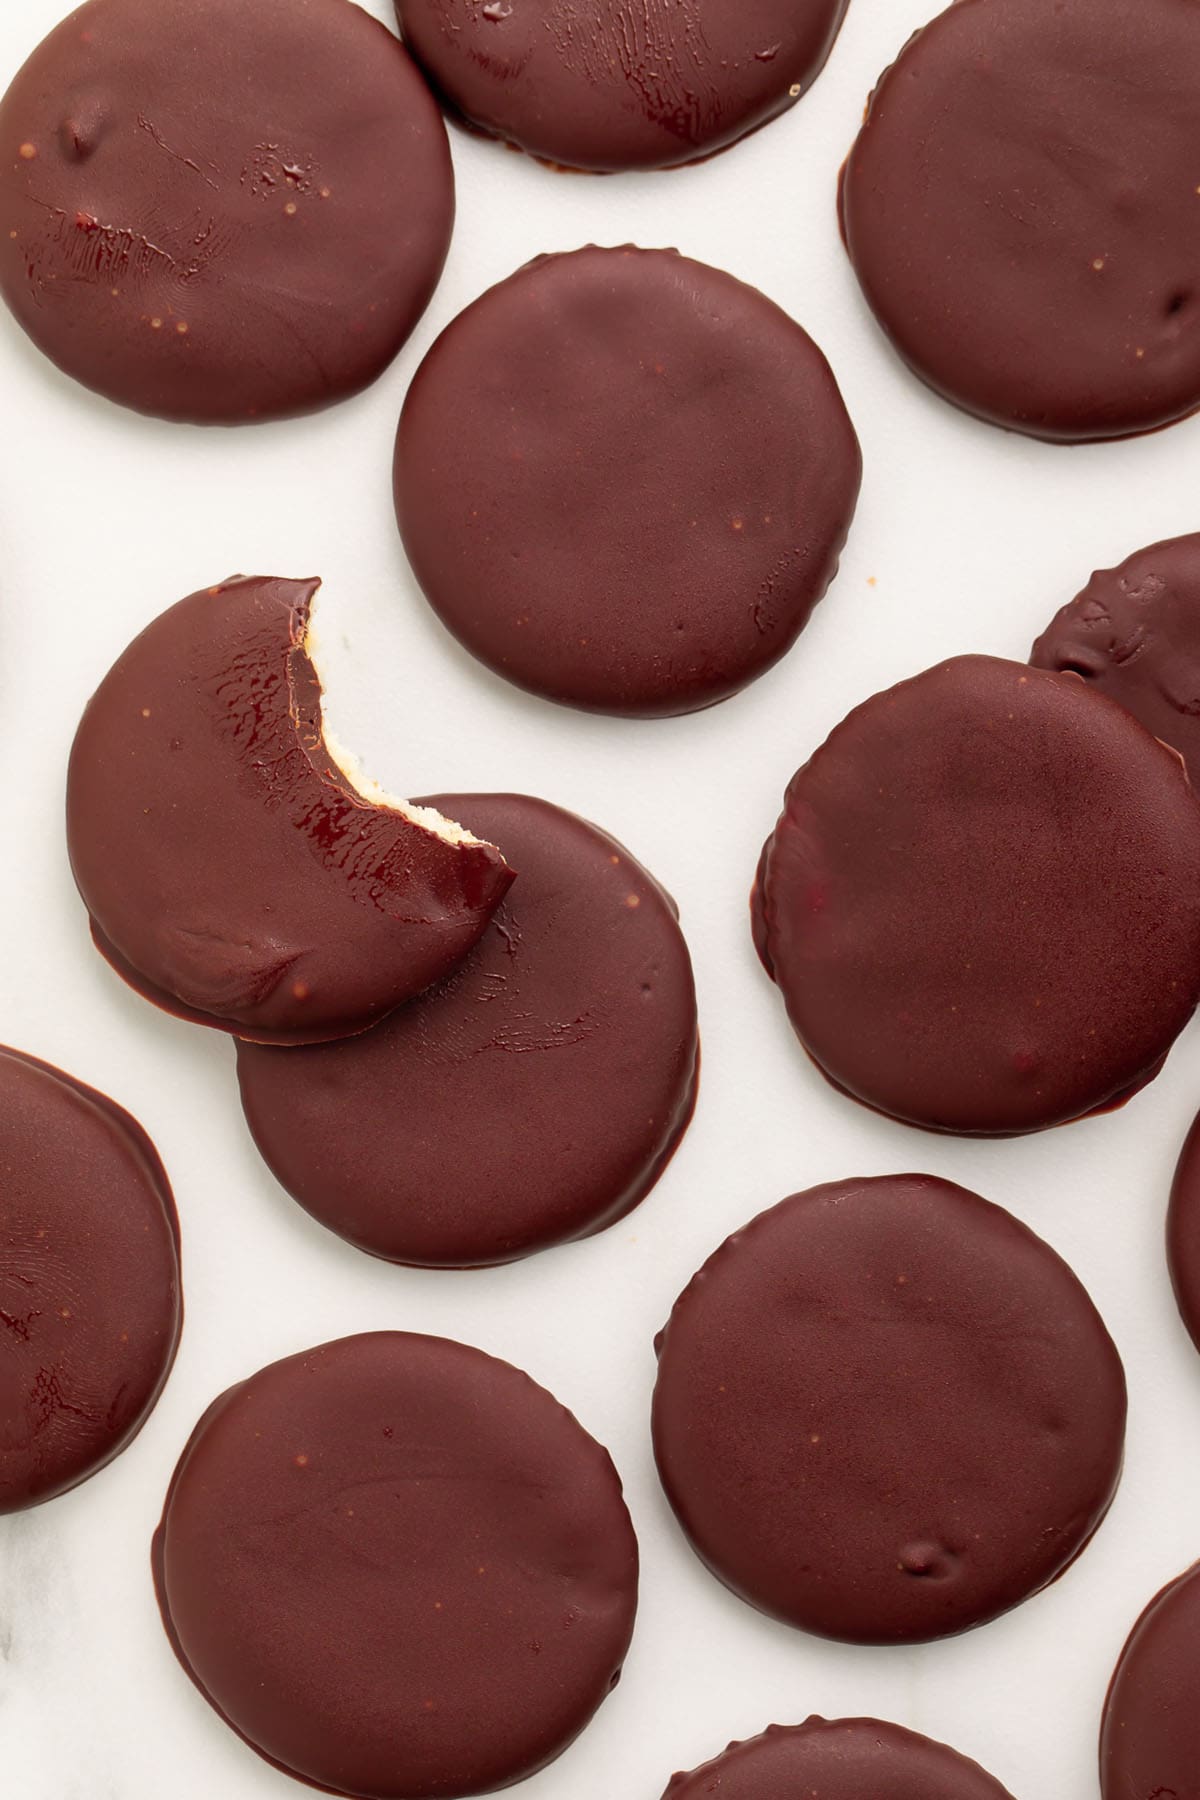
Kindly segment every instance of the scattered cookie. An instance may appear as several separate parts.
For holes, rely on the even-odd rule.
[[[849,715],[792,781],[779,822],[764,851],[753,900],[754,937],[805,1049],[830,1081],[853,1097],[903,1121],[943,1132],[998,1136],[1037,1130],[1118,1105],[1156,1074],[1200,997],[1200,806],[1177,756],[1150,736],[1126,710],[1074,678],[988,657],[956,658],[872,698]]]
[[[72,868],[101,953],[142,994],[181,1017],[264,1042],[302,1043],[344,1036],[365,1028],[448,972],[476,942],[513,877],[498,851],[436,814],[407,806],[368,781],[324,725],[311,615],[319,582],[239,577],[185,599],[158,617],[123,653],[88,704],[74,742],[68,779],[67,824]]]
[[[1200,1565],[1194,1566],[1156,1596],[1136,1624],[1117,1665],[1104,1710],[1101,1739],[1101,1785],[1103,1800],[1132,1800],[1133,1796],[1164,1800],[1193,1800],[1200,1768],[1200,1713],[1195,1702],[1200,1685]]]
[[[1196,1345],[1200,1349],[1200,1121],[1198,1117],[1189,1132],[1177,1165],[1171,1192],[1167,1226],[1168,1265],[1175,1294],[1183,1320]]]
[[[171,1188],[152,1143],[134,1119],[109,1099],[45,1063],[9,1048],[0,1048],[0,1514],[20,1510],[68,1491],[104,1467],[130,1443],[152,1410],[173,1364],[182,1321],[177,1221]]]
[[[50,34],[18,73],[0,105],[0,293],[36,345],[68,374],[120,404],[172,420],[229,424],[301,413],[338,401],[373,381],[395,356],[430,299],[448,250],[454,210],[453,176],[444,124],[419,73],[394,35],[345,0],[88,0]]]
[[[591,248],[538,259],[476,301],[437,340],[415,376],[400,421],[394,465],[397,518],[414,574],[441,620],[474,655],[507,680],[553,700],[603,712],[647,716],[688,713],[726,698],[767,670],[790,648],[833,577],[857,501],[861,469],[859,446],[830,368],[805,331],[764,295],[720,271],[667,251]]]
[[[238,1068],[243,1105],[258,1147],[280,1181],[316,1218],[364,1250],[397,1262],[459,1268],[500,1263],[597,1232],[629,1212],[658,1180],[688,1124],[695,1100],[699,1052],[692,968],[673,904],[645,869],[608,835],[558,807],[524,796],[454,795],[421,802],[504,844],[521,877],[470,955],[439,984],[354,1040],[302,1050],[239,1045]]]
[[[1132,555],[1115,569],[1095,572],[1084,591],[1060,611],[1032,649],[1030,660],[1035,666],[1074,673],[1127,708],[1154,735],[1183,755],[1194,788],[1200,789],[1200,533],[1155,544]]]
[[[848,1643],[907,1644],[953,1635],[993,1619],[1056,1580],[1087,1545],[1111,1505],[1122,1469],[1126,1388],[1118,1354],[1083,1286],[1056,1253],[1008,1213],[959,1187],[926,1175],[831,1183],[792,1197],[754,1220],[713,1255],[678,1301],[662,1338],[653,1413],[654,1448],[666,1494],[701,1561],[740,1597],[786,1623]]]
[[[967,0],[960,0],[914,36],[880,80],[841,178],[842,235],[867,300],[894,345],[916,374],[956,404],[994,424],[1065,443],[1129,436],[1171,424],[1200,407],[1200,277],[1196,254],[1200,182],[1195,153],[1194,90],[1200,55],[1200,9],[1178,0]]]
[[[724,1800],[780,1800],[784,1794],[828,1800],[884,1800],[1012,1800],[1005,1790],[978,1765],[945,1746],[894,1725],[871,1719],[824,1720],[813,1716],[802,1727],[773,1727],[757,1738],[733,1745],[722,1755],[689,1774],[676,1775],[663,1800],[707,1800],[716,1792]]]
[[[832,49],[848,0],[656,0],[650,5],[618,0],[397,0],[397,13],[406,42],[450,107],[469,124],[551,163],[596,171],[666,167],[691,162],[724,148],[789,109],[815,80]]]
[[[519,1370],[462,1344],[399,1332],[347,1338],[276,1363],[229,1390],[202,1417],[175,1472],[154,1546],[155,1577],[166,1631],[187,1673],[218,1713],[251,1747],[288,1774],[354,1800],[477,1795],[516,1783],[554,1760],[586,1725],[618,1679],[634,1626],[638,1550],[612,1461],[561,1405]]]

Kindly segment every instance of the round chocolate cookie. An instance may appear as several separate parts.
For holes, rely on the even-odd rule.
[[[1200,1349],[1200,1120],[1198,1116],[1186,1138],[1176,1169],[1171,1193],[1167,1225],[1167,1250],[1170,1275],[1182,1318],[1196,1345]]]
[[[482,1794],[513,1784],[553,1761],[582,1730],[619,1678],[636,1611],[638,1549],[612,1462],[567,1410],[517,1369],[458,1343],[398,1332],[347,1338],[276,1363],[229,1390],[202,1417],[175,1472],[153,1549],[154,1571],[165,1627],[184,1668],[218,1713],[256,1751],[289,1774],[354,1800],[413,1800]]]
[[[1194,788],[1200,789],[1200,533],[1161,542],[1136,553],[1115,569],[1095,572],[1084,591],[1060,611],[1032,649],[1030,660],[1035,666],[1072,672],[1126,707],[1151,733],[1183,755]]]
[[[720,271],[667,251],[591,248],[536,260],[474,302],[436,341],[415,376],[400,419],[393,472],[398,523],[416,578],[445,625],[485,664],[523,688],[573,706],[640,717],[688,713],[726,698],[769,668],[789,649],[833,577],[857,501],[862,465],[857,441],[827,361],[802,329],[762,294]]]
[[[848,0],[628,0],[404,0],[395,0],[404,39],[452,110],[471,125],[554,164],[597,171],[666,167],[691,162],[726,147],[789,109],[815,80],[832,49]]]
[[[464,1268],[507,1262],[542,1248],[591,1235],[628,1213],[656,1183],[689,1123],[699,1070],[696,1004],[690,960],[672,901],[620,844],[572,814],[528,796],[454,796],[425,801],[506,848],[521,877],[472,952],[445,980],[372,1030],[346,1042],[298,1050],[239,1045],[238,1066],[243,1105],[257,1145],[282,1185],[321,1222],[367,1251],[395,1262]]]
[[[185,599],[158,617],[123,653],[88,704],[74,741],[68,777],[67,824],[71,864],[100,951],[137,991],[178,1016],[266,1042],[315,1042],[362,1030],[448,972],[476,942],[513,877],[498,851],[431,812],[405,806],[366,781],[324,727],[310,616],[319,582],[239,577]]]
[[[111,1100],[33,1057],[0,1047],[0,1514],[16,1511],[66,1492],[102,1468],[130,1443],[152,1410],[174,1361],[182,1320],[177,1219],[168,1180],[152,1144],[138,1124]]]
[[[1005,1790],[978,1765],[945,1746],[900,1727],[873,1719],[826,1720],[813,1716],[802,1727],[772,1727],[755,1739],[731,1745],[725,1753],[690,1773],[677,1775],[669,1785],[663,1800],[707,1800],[718,1791],[722,1800],[781,1800],[782,1795],[817,1796],[823,1800],[931,1800],[1012,1800]]]
[[[915,1643],[958,1633],[997,1617],[1057,1579],[1081,1552],[1107,1513],[1120,1477],[1126,1412],[1125,1380],[1117,1352],[1081,1283],[1053,1250],[1005,1211],[950,1183],[926,1176],[903,1175],[817,1186],[762,1214],[715,1253],[679,1299],[658,1345],[660,1360],[653,1412],[654,1447],[665,1492],[700,1559],[736,1594],[779,1620],[831,1638],[870,1644]]]
[[[904,1122],[950,1133],[1001,1136],[1037,1130],[1120,1104],[1155,1075],[1200,996],[1200,807],[1179,760],[1121,707],[1072,677],[978,656],[954,659],[871,699],[851,714],[793,779],[778,826],[764,849],[753,901],[755,939],[803,1045],[829,1081],[853,1097]]]
[[[1200,9],[1186,0],[960,0],[914,36],[879,82],[842,175],[841,218],[847,249],[868,302],[894,345],[916,373],[949,400],[990,422],[1056,442],[1117,438],[1169,425],[1200,407],[1200,172],[1195,155],[1194,96],[1200,57]]]
[[[90,0],[51,33],[18,73],[0,106],[0,293],[35,344],[67,373],[119,403],[169,419],[228,424],[306,412],[340,399],[374,380],[398,352],[433,292],[446,255],[454,213],[453,178],[444,124],[413,62],[388,30],[346,0]]]
[[[1200,1800],[1200,1709],[1196,1706],[1200,1684],[1200,1565],[1196,1565],[1164,1589],[1151,1603],[1136,1624],[1117,1664],[1106,1702],[1101,1733],[1101,1785],[1103,1800]]]

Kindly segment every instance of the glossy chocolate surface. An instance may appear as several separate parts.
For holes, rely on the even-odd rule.
[[[169,1183],[152,1144],[135,1120],[109,1099],[35,1058],[0,1047],[0,1514],[16,1511],[66,1492],[105,1466],[132,1440],[153,1408],[174,1360],[182,1320],[177,1219]]]
[[[1138,1620],[1119,1660],[1107,1698],[1101,1733],[1101,1788],[1105,1800],[1200,1800],[1200,1708],[1196,1707],[1200,1683],[1200,1566],[1194,1566],[1163,1590]]]
[[[406,42],[452,109],[473,126],[552,163],[596,171],[664,167],[690,162],[723,148],[789,109],[817,77],[836,39],[848,0],[397,0],[397,13]]]
[[[952,1635],[995,1618],[1058,1578],[1083,1549],[1109,1509],[1122,1469],[1126,1387],[1119,1356],[1083,1286],[1053,1250],[1011,1215],[952,1183],[912,1174],[829,1184],[795,1196],[756,1218],[715,1253],[679,1299],[662,1338],[653,1419],[655,1454],[668,1498],[700,1559],[735,1593],[783,1622],[850,1643],[904,1644]]]
[[[306,645],[316,581],[236,578],[188,597],[158,617],[122,654],[87,706],[72,750],[67,795],[68,845],[75,879],[92,919],[97,947],[138,990],[177,1015],[266,1042],[313,1042],[360,1031],[444,975],[475,943],[513,877],[497,850],[487,845],[453,844],[394,810],[365,800],[333,762],[322,737],[321,690]]]
[[[690,1119],[695,1097],[699,1050],[692,968],[673,905],[647,871],[608,835],[558,807],[521,795],[452,795],[425,801],[491,841],[502,842],[520,877],[474,949],[448,977],[375,1028],[343,1043],[293,1050],[239,1044],[238,1067],[243,1105],[258,1147],[280,1181],[317,1219],[365,1250],[395,1261],[453,1268],[499,1263],[599,1231],[630,1211],[658,1180]]]
[[[611,1460],[557,1401],[513,1367],[458,1343],[400,1333],[376,1333],[333,1342],[268,1367],[222,1395],[201,1419],[176,1470],[154,1547],[155,1576],[166,1629],[186,1670],[211,1704],[251,1747],[291,1775],[356,1800],[413,1800],[481,1794],[514,1783],[554,1760],[587,1723],[618,1679],[634,1623],[638,1549]]]
[[[1094,572],[1085,590],[1059,612],[1032,649],[1030,660],[1036,666],[1073,672],[1132,712],[1151,733],[1183,755],[1194,788],[1200,789],[1200,533],[1158,543],[1137,552],[1114,569]]]
[[[939,1800],[1011,1800],[1006,1791],[978,1765],[945,1746],[900,1727],[874,1719],[825,1720],[815,1716],[796,1728],[773,1726],[757,1738],[731,1745],[725,1753],[690,1773],[677,1775],[668,1787],[663,1800],[709,1800],[717,1793],[721,1800],[804,1800],[813,1795],[822,1800]]]
[[[1195,87],[1200,58],[1200,10],[1187,0],[960,0],[911,39],[878,84],[842,176],[843,235],[867,300],[896,348],[917,374],[951,401],[993,423],[1059,442],[1116,438],[1170,424],[1200,407],[1200,293],[1195,254],[1200,177],[1195,164]]]
[[[666,251],[592,248],[538,259],[473,303],[437,340],[416,374],[400,420],[394,468],[397,517],[414,574],[443,622],[482,662],[521,687],[573,706],[644,717],[690,712],[724,699],[765,671],[789,649],[834,575],[856,504],[862,467],[858,444],[829,365],[807,334],[765,296],[723,272]]]
[[[453,178],[444,124],[419,72],[392,33],[346,0],[87,0],[35,50],[0,103],[0,293],[33,341],[68,374],[120,403],[173,420],[229,424],[310,411],[357,391],[379,375],[402,345],[433,293],[448,247],[454,208]]]
[[[1119,1103],[1156,1074],[1200,996],[1200,807],[1177,756],[1153,739],[1126,710],[1070,676],[978,656],[953,659],[869,700],[846,719],[795,777],[761,863],[753,902],[755,939],[803,1045],[828,1079],[860,1101],[908,1123],[946,1132],[1000,1136],[1038,1130]]]

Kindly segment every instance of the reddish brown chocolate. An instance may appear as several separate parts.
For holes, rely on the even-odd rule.
[[[521,687],[573,706],[640,717],[684,713],[719,702],[761,674],[789,649],[834,575],[858,497],[861,463],[857,441],[828,364],[802,329],[762,294],[719,271],[667,251],[592,248],[536,260],[472,304],[438,339],[417,372],[400,419],[394,470],[397,519],[416,577],[444,623],[482,662]]]
[[[169,1182],[152,1144],[138,1124],[115,1103],[40,1060],[0,1047],[0,1514],[16,1511],[68,1491],[102,1468],[131,1442],[155,1405],[174,1360],[182,1319],[177,1220]]]
[[[0,106],[0,293],[31,338],[65,372],[121,404],[174,420],[229,424],[311,411],[353,393],[376,378],[398,351],[432,295],[448,248],[455,201],[448,143],[438,110],[408,55],[389,31],[344,0],[90,0],[53,31],[19,72]]]
[[[1135,1626],[1118,1663],[1107,1697],[1101,1733],[1101,1786],[1105,1800],[1200,1800],[1200,1709],[1196,1706],[1200,1685],[1200,1568],[1197,1564],[1167,1587],[1152,1601]]]
[[[696,1004],[691,964],[672,901],[623,846],[569,812],[525,796],[454,795],[424,801],[506,848],[522,875],[471,954],[439,985],[354,1040],[302,1050],[239,1045],[238,1068],[243,1105],[257,1145],[282,1185],[319,1220],[364,1250],[397,1262],[456,1268],[501,1263],[600,1231],[630,1211],[658,1180],[692,1116],[698,1069]]]
[[[683,1293],[662,1336],[653,1417],[655,1454],[666,1493],[699,1557],[733,1592],[784,1622],[831,1638],[874,1644],[915,1643],[959,1633],[1009,1610],[1059,1577],[1086,1546],[1108,1510],[1120,1476],[1126,1412],[1125,1382],[1119,1357],[1088,1295],[1063,1260],[1011,1215],[957,1186],[925,1175],[832,1183],[788,1199],[727,1240]]]
[[[597,171],[664,167],[688,163],[727,146],[789,109],[817,77],[836,40],[848,0],[395,0],[404,39],[452,110],[475,127],[555,164]]]
[[[291,1775],[354,1800],[413,1800],[481,1794],[513,1784],[553,1761],[582,1730],[619,1678],[636,1610],[638,1548],[610,1457],[549,1394],[513,1367],[458,1343],[395,1332],[342,1339],[277,1363],[227,1391],[204,1415],[180,1458],[154,1545],[154,1569],[164,1624],[183,1666],[210,1703],[253,1749]]]
[[[925,1800],[1012,1800],[1005,1790],[978,1765],[945,1746],[900,1727],[873,1719],[824,1720],[815,1716],[800,1727],[771,1727],[758,1738],[731,1745],[725,1753],[690,1773],[675,1776],[663,1800],[707,1800],[718,1792],[721,1800],[780,1800],[783,1795],[827,1800]]]
[[[1034,1131],[1119,1104],[1155,1075],[1200,996],[1200,807],[1177,756],[1149,735],[1131,714],[1074,678],[985,657],[955,658],[866,702],[846,719],[792,781],[776,831],[764,851],[753,901],[755,939],[805,1048],[833,1085],[902,1121],[945,1132],[998,1136]]]
[[[1200,57],[1200,9],[1186,0],[960,0],[911,39],[874,91],[863,127],[842,174],[842,232],[865,296],[887,334],[915,373],[950,400],[987,421],[1047,439],[1067,442],[1121,437],[1172,424],[1200,407],[1200,286],[1196,258],[1200,182],[1195,153],[1195,86]]]
[[[1073,672],[1132,712],[1149,731],[1183,755],[1194,788],[1200,788],[1200,533],[1161,542],[1135,553],[1117,568],[1095,572],[1085,590],[1060,611],[1033,648],[1030,659],[1035,666]]]
[[[491,845],[453,843],[390,807],[365,799],[334,761],[322,734],[320,685],[308,653],[309,615],[319,582],[240,577],[190,596],[158,617],[118,659],[85,710],[72,750],[67,795],[68,843],[75,880],[88,908],[98,949],[137,990],[176,1015],[265,1042],[316,1042],[362,1030],[445,974],[475,944],[513,876]]]
[[[1167,1254],[1172,1283],[1182,1318],[1196,1345],[1200,1349],[1200,1120],[1198,1116],[1185,1140],[1172,1185],[1167,1225]]]

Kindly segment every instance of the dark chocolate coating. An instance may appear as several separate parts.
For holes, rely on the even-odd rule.
[[[492,846],[455,845],[358,793],[332,761],[321,736],[321,689],[304,644],[317,581],[236,578],[188,597],[158,617],[119,658],[86,708],[71,753],[67,801],[68,845],[75,879],[92,919],[96,946],[137,990],[176,1015],[265,1042],[318,1042],[361,1030],[447,973],[476,942],[513,876]]]
[[[679,1299],[662,1338],[653,1413],[654,1449],[667,1497],[700,1558],[733,1592],[780,1620],[833,1639],[872,1644],[914,1643],[959,1633],[1006,1612],[1056,1579],[1082,1551],[1108,1511],[1121,1471],[1126,1410],[1125,1382],[1119,1356],[1083,1286],[1053,1250],[1009,1214],[961,1188],[925,1175],[832,1183],[795,1196],[759,1216],[715,1253]]]
[[[1167,1220],[1167,1255],[1172,1284],[1182,1319],[1195,1343],[1200,1349],[1200,1120],[1198,1116],[1186,1138],[1174,1175]]]
[[[182,1322],[177,1219],[171,1189],[153,1145],[136,1121],[109,1099],[31,1056],[0,1047],[0,1514],[20,1510],[68,1491],[108,1464],[131,1442],[152,1410],[173,1364]]]
[[[1101,1792],[1106,1800],[1200,1800],[1200,1621],[1200,1565],[1195,1565],[1163,1590],[1140,1617],[1122,1653],[1108,1693],[1101,1732]]]
[[[1004,1788],[974,1762],[943,1745],[895,1725],[872,1719],[825,1720],[814,1716],[797,1728],[771,1727],[757,1738],[731,1745],[725,1753],[688,1774],[677,1775],[669,1785],[663,1800],[708,1800],[718,1792],[721,1800],[783,1800],[784,1795],[800,1800],[819,1795],[819,1800],[916,1800],[1012,1800]]]
[[[834,45],[848,0],[532,0],[395,0],[405,41],[454,112],[477,128],[554,164],[595,171],[667,167],[691,162],[726,147],[789,109],[816,78]]]
[[[673,904],[642,866],[609,836],[558,807],[524,796],[453,795],[427,801],[479,835],[501,843],[522,873],[472,952],[444,981],[354,1040],[302,1050],[239,1045],[238,1068],[243,1106],[257,1145],[282,1185],[320,1221],[372,1254],[400,1262],[453,1268],[497,1264],[597,1232],[631,1211],[657,1181],[691,1119],[698,1071],[696,1003],[691,964]]]
[[[1200,61],[1200,8],[1184,0],[960,0],[911,39],[877,86],[841,179],[842,233],[866,298],[902,358],[945,398],[990,422],[1056,442],[1117,438],[1169,425],[1200,407],[1200,282],[1197,265],[1200,177],[1195,158],[1195,90]]]
[[[1183,755],[1194,788],[1200,788],[1200,533],[1151,545],[1129,557],[1118,568],[1095,572],[1084,591],[1060,611],[1033,647],[1029,661],[1036,666],[1073,672],[1129,710],[1151,733]]]
[[[760,866],[753,903],[755,938],[804,1047],[834,1086],[902,1121],[945,1132],[999,1136],[1038,1130],[1120,1103],[1156,1074],[1200,996],[1200,807],[1179,760],[1123,709],[1077,679],[987,657],[956,658],[872,698],[849,715],[794,779]]]
[[[667,251],[592,248],[538,259],[483,295],[442,333],[419,368],[405,402],[396,443],[394,479],[398,524],[416,577],[444,623],[479,660],[521,687],[575,707],[644,717],[690,712],[724,699],[765,671],[789,649],[833,577],[855,508],[862,469],[858,444],[829,365],[807,334],[767,297],[724,273]]]
[[[154,1570],[164,1624],[186,1671],[217,1711],[249,1745],[288,1774],[356,1800],[419,1800],[485,1793],[515,1783],[553,1761],[582,1730],[618,1679],[636,1613],[638,1548],[609,1456],[549,1394],[512,1366],[450,1340],[380,1332],[341,1340],[276,1363],[227,1391],[202,1417],[175,1472],[154,1546]]]
[[[230,424],[307,412],[345,397],[373,381],[396,355],[433,293],[446,255],[454,214],[453,177],[444,125],[418,70],[391,32],[346,0],[90,0],[52,32],[18,73],[0,107],[0,293],[37,346],[68,374],[123,405],[173,420]]]

